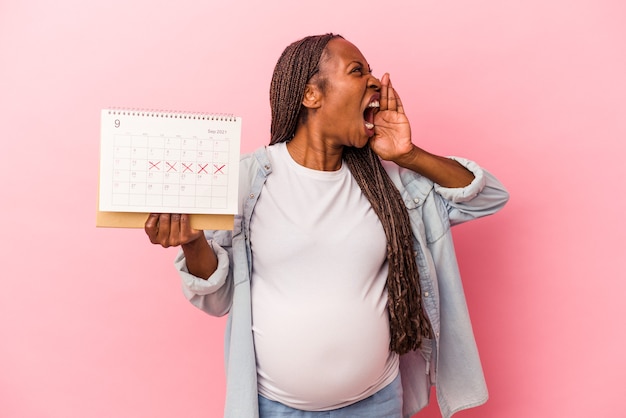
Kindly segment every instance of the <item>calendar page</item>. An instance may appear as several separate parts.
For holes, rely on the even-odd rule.
[[[101,113],[101,144],[99,210],[110,212],[183,213],[192,214],[237,214],[237,203],[241,124],[241,118],[232,116],[132,110],[120,110],[104,109]]]

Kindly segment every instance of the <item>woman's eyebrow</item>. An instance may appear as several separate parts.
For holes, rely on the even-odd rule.
[[[368,63],[367,65],[361,61],[359,60],[353,60],[347,65],[357,64],[363,67],[367,67],[371,72],[371,67]]]

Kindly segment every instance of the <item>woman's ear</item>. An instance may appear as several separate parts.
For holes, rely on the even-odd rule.
[[[318,86],[314,84],[308,83],[305,88],[304,97],[302,101],[303,106],[307,108],[319,108],[321,105],[321,92]]]

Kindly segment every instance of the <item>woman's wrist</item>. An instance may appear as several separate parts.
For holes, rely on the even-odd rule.
[[[419,171],[417,168],[419,164],[418,161],[420,157],[420,153],[424,151],[419,148],[413,144],[412,145],[411,149],[407,152],[401,155],[397,158],[393,160],[394,163],[402,167],[410,169],[414,171]]]

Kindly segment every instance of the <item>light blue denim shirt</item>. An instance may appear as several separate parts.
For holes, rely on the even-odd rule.
[[[415,173],[388,162],[383,162],[385,169],[400,192],[408,210],[414,237],[414,253],[418,264],[423,302],[434,333],[434,339],[425,341],[420,349],[400,356],[400,369],[404,398],[404,416],[408,418],[428,404],[431,385],[435,385],[438,403],[443,417],[448,418],[455,412],[483,404],[489,398],[468,312],[450,229],[452,225],[495,213],[504,206],[508,199],[508,192],[493,176],[473,162],[462,158],[452,157],[474,173],[475,178],[471,184],[463,188],[444,188]],[[225,336],[225,357],[227,380],[227,391],[224,417],[229,418],[258,418],[258,408],[256,364],[251,323],[250,281],[252,264],[249,227],[253,210],[266,179],[273,171],[264,146],[254,153],[242,157],[240,166],[239,209],[233,231],[206,231],[205,234],[218,258],[218,267],[215,273],[205,281],[188,273],[182,251],[176,259],[175,265],[181,275],[184,295],[197,307],[209,314],[217,316],[229,314]]]

